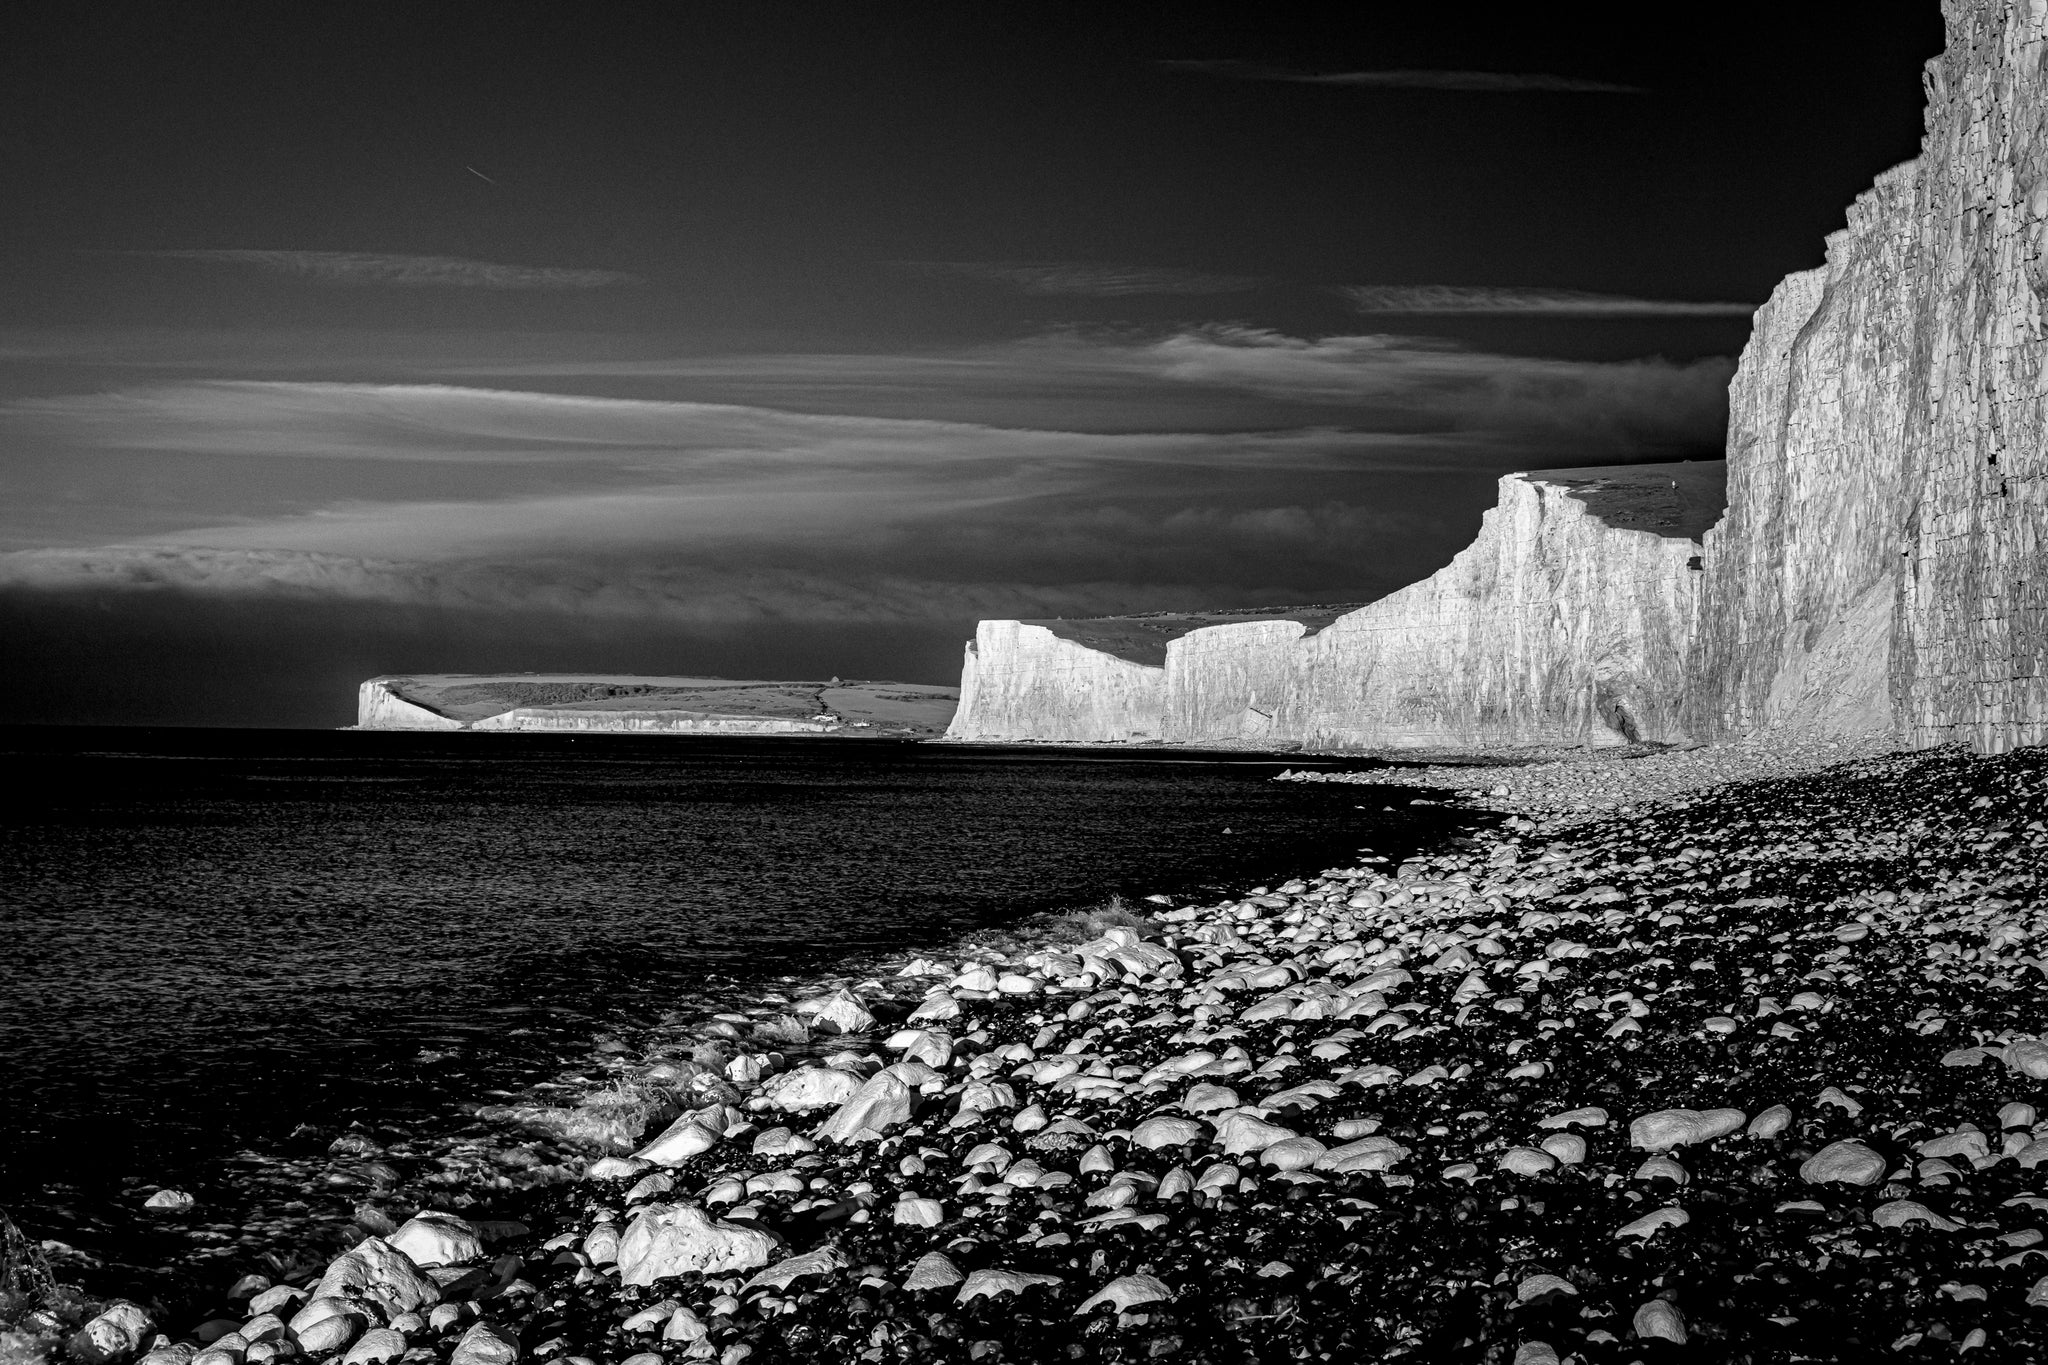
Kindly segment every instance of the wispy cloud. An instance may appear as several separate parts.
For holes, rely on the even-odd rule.
[[[669,392],[745,395],[746,401],[637,399],[468,385],[234,380],[163,384],[19,400],[0,407],[0,448],[10,452],[9,497],[0,506],[0,587],[263,594],[689,620],[907,620],[1376,596],[1430,571],[1462,543],[1491,478],[1510,469],[1713,453],[1724,421],[1727,362],[1580,362],[1499,355],[1389,335],[1303,338],[1240,327],[1158,334],[1066,334],[929,355],[683,357],[658,370]],[[901,411],[847,411],[848,396],[880,393]],[[603,385],[607,361],[590,358],[566,369]]]
[[[1345,286],[1340,291],[1360,313],[1400,315],[1453,314],[1500,316],[1547,316],[1595,318],[1749,317],[1759,305],[1743,302],[1649,299],[1580,291],[1505,287],[1426,286]]]
[[[637,276],[613,270],[512,265],[451,256],[329,251],[212,249],[204,250],[166,250],[126,253],[150,258],[244,267],[336,285],[412,288],[465,288],[502,291],[591,289],[636,282]]]
[[[1013,287],[1030,294],[1109,297],[1159,295],[1201,296],[1244,292],[1258,287],[1262,281],[1258,277],[1207,273],[1183,269],[1086,262],[964,261],[906,261],[896,263],[900,268],[926,275],[966,278]]]
[[[1644,87],[1547,73],[1518,73],[1439,69],[1408,69],[1311,71],[1232,59],[1192,60],[1161,60],[1155,64],[1165,69],[1234,80],[1291,83],[1339,87],[1424,90],[1482,93],[1567,93],[1646,94]]]

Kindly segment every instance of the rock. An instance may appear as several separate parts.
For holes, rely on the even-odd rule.
[[[1156,1115],[1143,1121],[1132,1130],[1130,1139],[1133,1145],[1149,1150],[1189,1144],[1202,1141],[1206,1134],[1204,1126],[1192,1120],[1163,1115]]]
[[[1502,1154],[1497,1163],[1501,1169],[1517,1175],[1530,1176],[1544,1174],[1556,1168],[1559,1163],[1554,1155],[1546,1151],[1525,1147],[1515,1147]]]
[[[481,1238],[476,1228],[466,1220],[448,1213],[430,1210],[416,1214],[386,1240],[420,1267],[464,1264],[481,1258],[484,1253]]]
[[[366,1332],[348,1351],[343,1358],[342,1365],[386,1365],[402,1356],[408,1347],[404,1334],[387,1327],[378,1327]]]
[[[147,1198],[144,1204],[145,1208],[152,1211],[182,1213],[192,1210],[196,1203],[194,1197],[185,1191],[167,1188],[158,1190]]]
[[[920,1227],[936,1227],[944,1221],[944,1207],[938,1200],[911,1196],[907,1194],[899,1198],[892,1215],[892,1221],[898,1225]]]
[[[1560,1358],[1555,1349],[1547,1342],[1533,1340],[1519,1343],[1512,1361],[1512,1365],[1560,1365]]]
[[[386,1317],[438,1304],[441,1290],[407,1256],[380,1238],[370,1237],[333,1261],[312,1293],[314,1298],[352,1298],[374,1303],[384,1309]]]
[[[1872,1222],[1877,1226],[1887,1228],[1901,1227],[1916,1222],[1922,1222],[1943,1231],[1959,1231],[1964,1226],[1947,1218],[1915,1201],[1900,1199],[1882,1204],[1871,1212]]]
[[[1298,1136],[1293,1130],[1266,1122],[1250,1114],[1234,1111],[1215,1121],[1216,1137],[1225,1155],[1231,1156],[1257,1153],[1274,1144]]]
[[[1630,1135],[1633,1146],[1653,1152],[1660,1152],[1691,1144],[1710,1141],[1739,1130],[1747,1120],[1747,1115],[1736,1109],[1693,1110],[1689,1109],[1667,1109],[1642,1116],[1631,1122]]]
[[[618,1245],[618,1263],[622,1285],[648,1285],[661,1278],[695,1271],[708,1274],[755,1269],[768,1264],[778,1248],[778,1239],[762,1229],[715,1221],[693,1205],[654,1205],[644,1208],[628,1226]]]
[[[1792,1110],[1781,1104],[1775,1104],[1758,1113],[1750,1122],[1746,1130],[1749,1136],[1766,1139],[1778,1136],[1789,1128],[1793,1119]]]
[[[1594,1128],[1603,1127],[1610,1121],[1606,1109],[1595,1107],[1585,1107],[1568,1111],[1540,1120],[1537,1126],[1542,1129],[1551,1130],[1575,1126]]]
[[[325,1317],[301,1330],[295,1329],[297,1343],[301,1350],[312,1356],[326,1356],[340,1351],[354,1340],[366,1323],[357,1314],[344,1312]]]
[[[812,1026],[826,1033],[849,1034],[865,1032],[875,1027],[876,1020],[859,998],[846,990],[842,989],[820,1000],[802,1002],[794,1008],[799,1017],[809,1016]]]
[[[861,1090],[861,1079],[844,1071],[826,1067],[808,1066],[787,1072],[767,1082],[759,1093],[759,1098],[772,1108],[785,1112],[801,1112],[842,1106]]]
[[[963,1275],[949,1258],[938,1252],[928,1252],[916,1262],[903,1284],[904,1290],[921,1291],[949,1287],[962,1281]]]
[[[1570,1282],[1556,1275],[1539,1273],[1522,1280],[1516,1287],[1516,1304],[1538,1303],[1557,1295],[1577,1296],[1578,1290]]]
[[[2038,1038],[2028,1038],[2015,1039],[2003,1051],[2002,1060],[2014,1072],[2036,1079],[2048,1079],[2048,1043]]]
[[[1303,1170],[1314,1166],[1327,1152],[1325,1145],[1312,1137],[1296,1136],[1278,1141],[1260,1150],[1260,1163],[1284,1172]]]
[[[479,1321],[470,1327],[456,1345],[449,1359],[449,1365],[513,1365],[519,1354],[518,1337],[508,1329]]]
[[[1810,1184],[1839,1183],[1865,1186],[1878,1184],[1884,1177],[1888,1165],[1882,1156],[1860,1142],[1850,1139],[1831,1143],[1801,1165],[1799,1172],[1801,1179]]]
[[[1075,1316],[1085,1315],[1100,1305],[1109,1304],[1120,1313],[1144,1304],[1172,1300],[1173,1292],[1164,1282],[1151,1275],[1135,1274],[1120,1277],[1111,1281],[1095,1294],[1086,1299],[1075,1311]]]
[[[71,1352],[87,1365],[110,1365],[129,1360],[141,1353],[155,1331],[155,1325],[147,1313],[138,1305],[117,1299],[84,1324],[70,1340]]]
[[[1584,1162],[1589,1150],[1586,1140],[1577,1134],[1554,1133],[1542,1140],[1539,1145],[1542,1151],[1546,1152],[1562,1165],[1576,1165]]]
[[[1314,1169],[1342,1173],[1387,1171],[1411,1154],[1411,1150],[1384,1136],[1375,1135],[1366,1137],[1328,1150],[1314,1162]]]
[[[1053,1285],[1062,1282],[1057,1275],[1001,1269],[981,1269],[971,1273],[955,1297],[955,1304],[963,1304],[979,1297],[996,1298],[1019,1293],[1035,1285]]]
[[[697,1113],[683,1116],[634,1156],[640,1160],[670,1167],[680,1166],[716,1146],[722,1140],[722,1130]]]
[[[845,1267],[848,1263],[843,1253],[835,1246],[828,1244],[807,1253],[787,1258],[757,1273],[743,1284],[739,1292],[744,1294],[758,1288],[784,1289],[802,1277],[830,1274]]]
[[[1614,1235],[1617,1239],[1639,1238],[1647,1240],[1664,1228],[1682,1226],[1690,1221],[1689,1214],[1681,1208],[1670,1206],[1651,1211],[1617,1229]]]
[[[1656,1298],[1645,1303],[1636,1310],[1633,1319],[1634,1334],[1641,1339],[1663,1339],[1679,1345],[1686,1345],[1688,1338],[1686,1325],[1678,1309],[1666,1299]]]
[[[886,1070],[872,1077],[827,1120],[815,1131],[816,1138],[844,1142],[876,1140],[892,1129],[909,1121],[915,1105],[914,1091],[898,1076]]]

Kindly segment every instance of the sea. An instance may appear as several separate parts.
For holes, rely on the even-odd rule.
[[[335,1138],[363,1132],[422,1167],[456,1169],[477,1145],[479,1106],[603,1081],[605,1062],[745,1003],[1032,919],[1152,896],[1206,901],[1373,855],[1394,857],[1458,834],[1476,817],[1402,787],[1272,782],[1282,767],[1359,768],[1372,762],[1188,751],[1003,748],[821,739],[51,728],[0,729],[0,1207],[74,1284],[171,1307],[218,1297],[239,1274],[302,1272],[296,1250],[332,1242],[380,1178],[336,1166]],[[189,1192],[196,1207],[172,1216],[143,1207],[159,1188]]]

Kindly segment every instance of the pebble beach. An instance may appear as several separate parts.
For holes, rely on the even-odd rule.
[[[262,1365],[270,1362],[675,1365],[685,1361],[1468,1360],[1493,1362],[1922,1359],[2033,1360],[2048,1356],[2048,959],[2041,876],[2048,849],[2048,751],[1895,753],[1875,738],[1284,777],[1423,787],[1484,814],[1481,831],[1405,857],[1372,851],[1207,904],[1138,903],[1044,935],[977,940],[691,1022],[644,1051],[610,1053],[603,1086],[480,1108],[496,1163],[386,1184],[339,1248],[220,1288],[211,1311],[164,1320],[152,1304],[85,1300],[17,1236],[0,1271],[0,1363],[28,1365],[69,1357],[97,1365]],[[398,1171],[407,1153],[370,1128],[334,1139],[332,1160]]]

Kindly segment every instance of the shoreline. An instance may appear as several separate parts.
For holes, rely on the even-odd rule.
[[[312,1358],[482,1361],[516,1335],[522,1358],[646,1365],[690,1359],[1064,1359],[1066,1345],[1136,1358],[1287,1358],[1294,1354],[1623,1359],[1639,1337],[1824,1359],[1982,1339],[1994,1357],[2048,1344],[2026,1305],[2048,1285],[2048,1239],[2034,1228],[2048,1128],[2022,1106],[2043,1101],[2024,986],[2043,915],[2035,866],[2048,845],[2048,755],[1886,754],[1867,743],[1739,746],[1538,764],[1378,769],[1333,780],[1474,791],[1508,822],[1394,865],[1382,853],[1224,901],[1124,919],[1082,945],[1035,944],[906,966],[788,1006],[823,1042],[797,1065],[794,1027],[732,1014],[662,1046],[666,1059],[622,1068],[611,1120],[646,1119],[649,1143],[521,1199],[531,1229],[492,1244],[430,1215],[343,1256],[326,1275],[340,1347],[312,1350],[299,1292],[265,1289],[245,1304],[264,1338],[263,1303]],[[261,1365],[261,1339],[201,1363]]]

